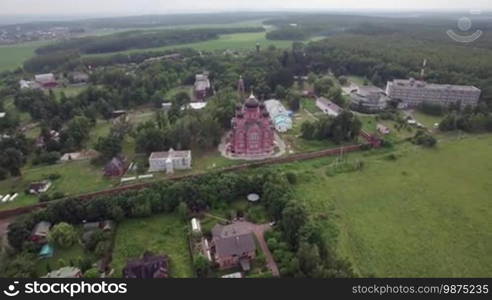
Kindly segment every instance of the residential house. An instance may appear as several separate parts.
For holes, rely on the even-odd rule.
[[[108,162],[104,168],[104,175],[107,177],[120,177],[124,175],[126,171],[126,165],[125,160],[119,157],[115,157],[109,162]]]
[[[154,255],[148,252],[140,259],[135,259],[128,262],[126,266],[123,270],[123,278],[143,279],[164,278],[169,278],[169,260],[168,256],[164,255]]]
[[[249,271],[251,262],[256,256],[256,243],[254,235],[249,226],[242,222],[239,222],[228,225],[217,225],[212,228],[212,242],[215,252],[214,259],[221,269],[226,269],[240,266],[245,271]]]
[[[54,74],[50,73],[46,73],[48,74],[41,74],[35,75],[35,82],[44,88],[54,88],[58,86],[58,82],[57,82],[55,77]]]

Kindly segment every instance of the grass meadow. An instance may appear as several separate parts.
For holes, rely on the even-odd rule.
[[[294,170],[302,175],[296,190],[297,198],[310,208],[314,216],[326,221],[325,234],[332,239],[332,244],[342,256],[348,258],[362,276],[393,277],[492,277],[492,217],[492,186],[490,176],[492,172],[492,135],[477,135],[479,136],[441,137],[437,149],[426,149],[406,144],[393,153],[396,159],[378,151],[349,155],[351,160],[360,159],[366,164],[362,171],[328,176],[327,171],[335,158],[327,158],[279,167]]]
[[[170,276],[174,278],[186,278],[193,277],[193,273],[191,257],[188,245],[186,230],[186,225],[177,214],[172,215],[160,214],[148,218],[130,219],[124,221],[118,225],[113,254],[112,266],[115,270],[114,276],[118,277],[122,277],[122,271],[129,259],[141,257],[146,250],[161,255],[165,254],[169,256],[170,260]]]
[[[30,58],[35,55],[35,49],[46,44],[46,41],[40,41],[38,42],[32,42],[20,44],[4,46],[0,46],[0,72],[9,70],[14,69],[22,65],[24,61]]]

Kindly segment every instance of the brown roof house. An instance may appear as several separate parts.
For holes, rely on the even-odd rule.
[[[123,274],[124,278],[146,279],[161,278],[169,278],[169,260],[168,256],[164,255],[155,255],[149,252],[146,252],[141,259],[135,259],[128,262],[126,266],[123,270]]]
[[[215,260],[221,269],[226,269],[241,266],[242,270],[249,271],[251,262],[256,256],[256,243],[253,233],[249,227],[242,223],[240,222],[224,226],[222,225],[217,225],[212,228],[212,243],[215,250]]]
[[[48,74],[41,74],[35,75],[35,82],[44,88],[53,88],[57,86],[58,84],[56,80],[55,75],[51,73],[46,73]]]
[[[107,163],[104,169],[104,175],[108,177],[119,177],[124,175],[126,170],[126,164],[124,160],[122,158],[118,157],[114,157],[109,163]]]

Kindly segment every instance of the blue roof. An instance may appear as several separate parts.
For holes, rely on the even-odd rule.
[[[46,257],[52,257],[54,253],[54,249],[53,246],[49,245],[50,244],[45,244],[41,249],[39,253],[39,256]]]

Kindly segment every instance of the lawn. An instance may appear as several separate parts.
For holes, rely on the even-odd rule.
[[[141,257],[145,251],[150,251],[156,254],[165,254],[169,256],[170,260],[170,275],[174,278],[186,278],[193,277],[192,263],[189,249],[185,223],[176,215],[165,215],[161,214],[146,218],[127,220],[118,225],[113,254],[112,266],[115,270],[115,276],[122,276],[122,271],[128,259]]]
[[[58,191],[66,194],[75,195],[82,193],[92,192],[111,187],[113,182],[103,177],[101,168],[92,166],[89,161],[75,161],[73,162],[29,168],[23,169],[23,174],[22,178],[10,178],[6,180],[0,181],[0,194],[4,195],[8,193],[19,193],[19,197],[13,202],[5,204],[0,204],[0,210],[10,209],[36,203],[38,201],[37,197],[29,195],[25,195],[24,191],[31,182],[47,179],[50,174],[57,173],[62,176],[54,182],[48,193],[51,194]]]
[[[43,276],[48,273],[48,264],[51,270],[56,270],[60,268],[68,265],[72,262],[73,263],[77,263],[81,259],[89,256],[92,260],[96,260],[91,254],[87,254],[81,244],[77,243],[68,249],[64,249],[57,247],[54,248],[54,254],[52,258],[46,259],[40,259],[37,264],[37,268],[36,268],[38,276]]]
[[[338,242],[332,241],[340,255],[349,259],[361,276],[395,277],[492,277],[492,206],[491,202],[492,186],[490,179],[492,172],[492,134],[457,138],[439,136],[440,143],[436,149],[425,149],[408,144],[401,145],[395,153],[398,159],[390,160],[387,153],[377,151],[351,154],[350,159],[362,159],[365,163],[364,171],[341,174],[331,177],[326,175],[327,166],[335,158],[327,158],[278,167],[305,174],[296,189],[297,198],[308,206],[315,216],[329,220],[324,228],[327,235],[333,237],[333,232],[339,231]],[[338,230],[332,229],[335,224]]]
[[[419,122],[429,129],[433,129],[436,128],[435,126],[436,122],[438,124],[445,118],[442,116],[435,116],[424,113],[416,110],[412,112],[413,117]]]
[[[35,54],[34,50],[39,47],[47,44],[49,42],[43,41],[38,42],[32,42],[20,44],[4,46],[0,46],[0,72],[9,70],[14,69],[22,65],[24,61],[34,56]]]
[[[66,97],[74,97],[78,95],[86,89],[87,89],[87,86],[82,85],[80,86],[70,86],[55,88],[54,91],[55,94],[59,99],[61,96],[62,91],[64,93]]]

